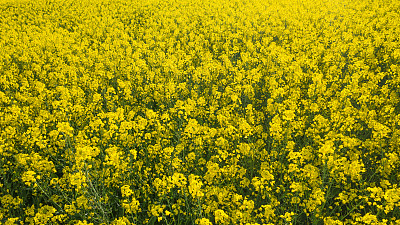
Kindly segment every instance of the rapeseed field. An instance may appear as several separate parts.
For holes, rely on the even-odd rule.
[[[400,1],[396,0],[61,0],[0,0],[0,224],[66,224],[91,225],[104,224],[127,225],[133,224],[198,225],[286,225],[353,224],[400,225]]]

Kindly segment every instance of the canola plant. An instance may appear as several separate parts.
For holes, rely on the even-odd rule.
[[[223,224],[244,225],[359,224],[392,225],[400,223],[400,0],[81,0],[0,0],[0,224],[117,224],[216,225]]]

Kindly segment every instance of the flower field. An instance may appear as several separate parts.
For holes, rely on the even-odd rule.
[[[238,225],[400,224],[400,0],[80,0],[0,0],[0,224],[95,224]]]

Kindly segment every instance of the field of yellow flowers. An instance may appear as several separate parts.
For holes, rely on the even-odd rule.
[[[239,225],[400,224],[400,0],[85,0],[0,0],[0,224],[94,224]]]

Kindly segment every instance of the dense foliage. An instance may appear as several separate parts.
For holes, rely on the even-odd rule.
[[[60,0],[10,1],[0,0],[0,224],[244,224],[400,224],[400,0],[186,0]]]

